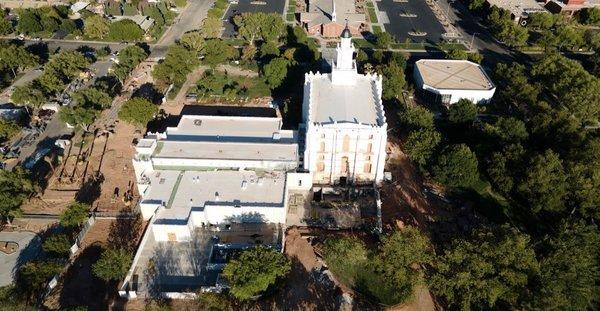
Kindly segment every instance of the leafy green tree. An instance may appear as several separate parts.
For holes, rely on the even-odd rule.
[[[567,189],[566,176],[562,162],[558,155],[551,150],[547,150],[542,154],[538,154],[531,158],[523,178],[518,185],[518,190],[524,200],[528,202],[533,212],[538,213],[542,211],[557,212],[564,212],[564,201]]]
[[[118,64],[114,65],[113,71],[114,75],[119,79],[121,83],[126,79],[133,69],[137,66],[148,57],[147,53],[144,49],[140,47],[135,45],[130,45],[120,51],[118,57]]]
[[[10,138],[19,132],[20,132],[21,128],[16,122],[8,121],[4,120],[0,120],[0,141],[4,141]]]
[[[540,92],[539,87],[530,82],[525,72],[525,68],[523,65],[514,63],[508,64],[498,63],[495,70],[495,81],[498,85],[498,93],[500,101],[517,107],[522,111],[527,111],[531,105],[537,102],[537,99]]]
[[[582,24],[592,25],[596,25],[600,24],[600,8],[594,7],[590,8],[586,8],[580,11],[579,16],[579,18]]]
[[[254,59],[256,55],[257,51],[257,50],[256,46],[252,45],[248,45],[243,48],[241,56],[241,59],[245,61],[250,61]]]
[[[43,74],[37,80],[43,91],[48,94],[54,94],[63,91],[67,83],[68,83],[74,78],[83,70],[89,66],[89,61],[83,54],[77,51],[63,51],[53,58],[45,65]]]
[[[10,219],[20,214],[21,213],[20,206],[29,195],[33,193],[34,187],[32,182],[30,179],[22,169],[18,168],[12,171],[0,170],[0,215],[2,218],[10,223]]]
[[[108,38],[112,40],[119,41],[137,41],[142,39],[144,32],[134,21],[128,19],[124,19],[114,22],[112,22],[109,26]]]
[[[382,98],[385,100],[389,100],[394,98],[398,98],[406,86],[406,81],[404,71],[404,69],[401,65],[394,62],[388,63],[390,64],[380,66],[380,71],[383,77],[382,85],[383,87]]]
[[[275,42],[269,41],[271,42],[266,42],[261,45],[260,48],[260,53],[261,57],[265,57],[270,56],[278,57],[280,54],[279,45]]]
[[[84,88],[77,91],[72,94],[72,97],[77,103],[79,105],[94,107],[94,109],[99,110],[104,109],[110,107],[112,102],[112,98],[106,93],[95,88],[89,87],[91,88]]]
[[[187,49],[191,51],[196,51],[197,53],[201,52],[204,47],[205,41],[204,37],[200,31],[193,31],[183,34],[179,40],[179,43],[185,47]]]
[[[57,257],[67,256],[69,254],[72,244],[67,235],[65,234],[54,234],[49,237],[43,242],[42,247],[45,252]]]
[[[411,106],[413,107],[408,107],[400,113],[400,121],[403,127],[410,131],[427,128],[433,128],[434,124],[434,118],[433,113],[426,108],[421,106]]]
[[[230,287],[230,292],[236,299],[243,300],[247,300],[259,294],[275,283],[279,279],[284,277],[291,271],[291,262],[281,252],[263,247],[257,247],[241,252],[238,257],[231,260],[226,264],[222,275],[228,280]]]
[[[432,168],[432,172],[436,180],[441,183],[453,187],[467,187],[473,185],[479,178],[477,158],[470,148],[464,144],[460,144],[458,145],[450,145],[443,150],[436,160]]]
[[[472,124],[475,120],[477,116],[477,108],[475,104],[469,100],[464,98],[453,104],[449,107],[448,120],[452,123],[458,125]]]
[[[567,182],[569,186],[569,199],[566,201],[584,217],[596,220],[600,218],[600,139],[594,138],[583,144],[574,157],[575,159],[567,163],[566,167],[568,176]]]
[[[79,202],[73,202],[68,208],[61,213],[60,218],[60,224],[65,227],[72,228],[78,227],[82,225],[88,218],[89,210],[89,205]]]
[[[570,224],[562,224],[557,236],[545,238],[542,258],[540,262],[540,274],[537,287],[532,294],[532,300],[524,309],[539,310],[579,310],[583,311],[595,309],[599,300],[598,294],[600,290],[598,283],[600,276],[599,258],[600,250],[600,237],[597,226],[588,226],[581,222]]]
[[[197,84],[197,88],[198,94],[203,96],[210,95],[223,95],[227,89],[235,88],[234,81],[225,74],[213,71],[206,71],[201,79],[200,78]]]
[[[468,5],[469,10],[473,11],[477,11],[482,10],[486,2],[485,0],[470,0],[469,3],[469,7]]]
[[[227,42],[220,39],[211,39],[207,40],[203,50],[204,57],[203,62],[207,64],[212,67],[214,67],[219,64],[224,63],[228,60],[236,58],[238,55],[238,51],[232,46]]]
[[[84,34],[88,37],[92,39],[101,39],[105,38],[108,34],[110,29],[110,23],[107,19],[100,15],[94,14],[84,19]]]
[[[111,248],[103,251],[100,258],[92,267],[92,271],[95,276],[107,282],[112,281],[117,281],[122,279],[126,276],[132,261],[132,254],[128,251],[124,249],[113,249]]]
[[[27,68],[31,68],[39,63],[39,57],[28,52],[24,47],[11,44],[6,45],[0,45],[0,68],[8,69],[12,74],[13,78],[16,77],[16,73]]]
[[[441,141],[441,134],[433,129],[425,129],[417,130],[410,133],[406,141],[403,146],[404,151],[411,160],[423,167],[429,162],[433,155],[434,151]]]
[[[29,105],[34,107],[38,107],[45,103],[47,99],[43,92],[36,88],[30,83],[23,86],[16,86],[11,96],[11,100],[16,104],[21,105]]]
[[[430,278],[430,288],[438,295],[444,297],[449,304],[465,310],[484,308],[491,309],[501,304],[516,305],[529,281],[537,272],[539,268],[534,252],[530,244],[530,237],[507,226],[502,227],[486,228],[476,230],[468,240],[462,239],[457,239],[435,260]]]
[[[199,63],[196,52],[188,50],[183,46],[179,44],[170,46],[164,60],[154,67],[152,74],[153,78],[157,81],[159,85],[165,87],[171,84],[182,85],[185,81],[187,76]]]
[[[85,131],[89,125],[93,123],[96,118],[98,114],[98,110],[91,106],[77,105],[73,106],[66,107],[60,110],[59,113],[60,120],[72,126],[80,126]]]
[[[211,17],[207,17],[204,21],[202,26],[200,30],[204,38],[217,38],[220,36],[222,29],[223,21],[219,18]]]
[[[5,36],[10,34],[14,32],[14,30],[15,30],[11,21],[7,19],[6,12],[3,10],[1,10],[0,15],[0,35]]]
[[[528,21],[528,27],[539,30],[547,30],[551,28],[554,24],[555,20],[552,14],[547,12],[537,12],[529,14],[527,21]]]
[[[511,14],[508,10],[492,6],[491,10],[487,17],[487,21],[490,26],[491,31],[497,39],[503,42],[507,45],[511,47],[521,46],[525,44],[528,38],[528,33],[527,29],[515,23],[512,19]]]
[[[40,21],[42,25],[44,31],[49,31],[47,32],[53,33],[58,30],[60,25],[60,21],[56,18],[52,16],[48,15],[42,15],[40,19]]]
[[[496,152],[493,153],[488,160],[486,171],[491,182],[495,188],[506,194],[511,192],[514,188],[518,173],[521,172],[523,157],[524,159],[525,152],[524,148],[519,144],[512,144],[504,147],[502,151]]]
[[[232,306],[230,300],[229,302],[228,297],[223,294],[213,293],[209,292],[205,292],[197,296],[196,301],[198,310],[217,311],[227,311],[232,310]]]
[[[371,295],[384,304],[391,305],[407,301],[413,298],[414,290],[415,286],[423,281],[421,266],[429,263],[432,259],[432,251],[429,239],[420,232],[417,228],[411,227],[407,227],[402,230],[394,233],[390,236],[385,238],[381,247],[380,254],[375,257],[362,274],[363,277],[360,282],[359,288],[364,288]]]
[[[447,59],[460,60],[467,60],[468,58],[468,54],[466,50],[455,48],[450,48],[450,49],[446,51],[446,57]]]
[[[342,238],[330,239],[326,240],[322,250],[323,258],[334,275],[344,284],[352,287],[356,285],[356,280],[363,269],[368,260],[368,252],[364,243],[356,237],[344,237]]]
[[[121,109],[118,114],[118,117],[123,120],[132,124],[140,126],[145,126],[155,115],[158,111],[158,106],[145,99],[141,98],[132,98],[123,104]]]
[[[390,33],[386,32],[381,32],[376,35],[376,45],[381,48],[386,48],[395,41],[394,40],[394,39]]]
[[[572,50],[576,50],[585,45],[584,36],[584,31],[580,28],[568,25],[561,25],[556,28],[555,32],[558,40],[560,49],[566,48]]]
[[[281,85],[287,76],[288,71],[289,61],[284,58],[275,58],[270,61],[263,69],[265,78],[271,89],[274,89]]]
[[[33,9],[19,9],[17,12],[19,19],[17,26],[17,32],[28,35],[36,33],[42,31],[43,29],[40,18]]]
[[[260,39],[267,41],[274,41],[279,39],[284,34],[285,26],[283,20],[279,14],[259,12],[252,12],[250,13],[243,13],[235,16],[233,20],[238,32],[238,36],[245,39],[252,45],[254,45],[255,40]]]
[[[23,293],[13,284],[1,287],[0,288],[0,309],[5,310],[28,311],[36,311],[39,309],[27,301],[27,298],[23,297]]]
[[[29,261],[19,268],[16,277],[16,285],[19,291],[24,294],[30,300],[36,299],[37,297],[46,287],[47,282],[57,273],[61,270],[62,264],[57,262],[35,260]]]
[[[526,125],[523,121],[513,117],[499,117],[493,125],[485,124],[484,131],[489,135],[499,140],[503,143],[518,143],[527,139],[529,134],[528,133]]]

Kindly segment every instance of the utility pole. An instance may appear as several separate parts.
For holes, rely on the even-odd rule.
[[[476,34],[480,34],[476,32],[472,34],[472,38],[469,48],[469,50],[472,50],[474,41],[474,38]]]

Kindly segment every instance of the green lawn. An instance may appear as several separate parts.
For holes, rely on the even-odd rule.
[[[382,32],[382,28],[381,27],[377,25],[373,25],[372,28],[374,34],[376,35],[381,33]]]
[[[368,12],[371,23],[378,23],[378,21],[376,13],[374,7],[368,7]]]
[[[288,14],[292,13],[290,14],[294,14],[296,9],[295,6],[289,6],[287,12]]]
[[[294,22],[295,20],[295,14],[293,13],[290,13],[286,14],[286,20],[289,22]]]

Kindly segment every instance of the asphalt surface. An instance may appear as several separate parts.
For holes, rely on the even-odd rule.
[[[15,272],[20,266],[26,262],[37,258],[41,251],[41,239],[34,233],[27,231],[21,232],[0,232],[0,241],[5,242],[14,242],[18,243],[19,247],[15,253],[7,254],[0,252],[0,286],[10,285],[13,281]]]
[[[394,2],[394,0],[384,0],[376,2],[381,14],[387,15],[387,19],[383,19],[384,26],[386,31],[394,36],[397,41],[404,43],[407,39],[414,42],[438,43],[442,39],[442,35],[445,31],[443,27],[425,1],[421,0],[410,0],[407,2]],[[411,36],[408,32],[426,32],[426,36]],[[417,15],[414,17],[405,17],[400,15],[402,14],[412,14]]]
[[[234,24],[233,23],[233,16],[243,13],[254,12],[274,13],[283,14],[285,4],[285,0],[264,0],[267,4],[252,4],[253,0],[239,0],[237,4],[231,4],[227,10],[223,19],[224,21],[224,31],[221,37],[228,38],[234,37],[236,33]]]
[[[164,33],[162,37],[156,44],[160,46],[167,46],[174,43],[185,33],[192,30],[199,29],[202,24],[203,19],[206,17],[208,11],[216,0],[188,0],[187,6],[183,8],[182,12],[179,15],[172,26]]]

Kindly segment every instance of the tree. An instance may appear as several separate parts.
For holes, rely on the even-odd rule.
[[[549,30],[554,24],[555,20],[552,14],[547,12],[537,12],[529,14],[527,21],[528,21],[528,26],[534,29],[541,30]]]
[[[257,50],[256,46],[252,45],[248,45],[243,48],[241,56],[241,59],[245,61],[249,61],[253,60],[256,55],[257,51]]]
[[[269,41],[271,42],[266,42],[261,45],[260,48],[260,53],[261,57],[265,57],[270,56],[278,57],[280,54],[279,45],[275,42],[273,42]]]
[[[469,239],[455,239],[449,247],[445,249],[442,255],[438,256],[434,264],[430,278],[430,287],[436,294],[444,297],[451,306],[456,306],[463,310],[469,310],[473,307],[487,309],[492,309],[500,303],[511,305],[516,305],[519,297],[523,292],[531,277],[536,274],[539,268],[534,252],[530,245],[530,237],[507,226],[477,229]]]
[[[422,129],[420,130],[412,131],[409,135],[403,146],[404,151],[410,159],[418,164],[422,167],[428,163],[433,155],[435,149],[441,141],[441,137],[440,133],[432,129]]]
[[[38,107],[42,105],[47,100],[43,92],[36,88],[30,83],[23,86],[16,86],[11,96],[11,100],[16,104],[21,105],[29,105],[34,107]]]
[[[6,14],[4,10],[1,10],[0,15],[0,34],[1,36],[5,36],[10,34],[14,32],[14,28],[12,23],[9,19],[8,21]]]
[[[487,167],[486,169],[488,177],[495,188],[506,194],[510,193],[513,189],[517,175],[521,170],[523,166],[522,163],[525,153],[524,148],[519,144],[512,144],[504,147],[502,151],[494,152],[487,161]]]
[[[600,237],[597,226],[588,226],[581,222],[561,224],[558,235],[544,238],[543,255],[540,261],[540,275],[530,303],[527,305],[527,309],[536,310],[590,310],[594,309],[599,299],[598,293],[600,289],[598,282],[600,278],[599,256],[600,252]]]
[[[112,281],[121,280],[126,276],[132,261],[132,254],[128,250],[122,249],[115,249],[111,248],[103,251],[100,258],[92,267],[92,271],[95,276],[107,282]]]
[[[28,35],[36,33],[42,31],[43,29],[40,18],[33,9],[20,9],[16,12],[18,12],[19,20],[17,25],[17,29],[20,33]]]
[[[525,44],[528,38],[528,30],[513,22],[510,11],[494,6],[493,5],[487,17],[487,21],[490,26],[491,31],[497,39],[512,47],[520,46]]]
[[[391,44],[392,44],[394,40],[391,34],[387,32],[381,32],[376,35],[376,45],[381,48],[386,48]]]
[[[197,53],[201,52],[204,47],[205,41],[204,37],[200,31],[192,31],[184,34],[183,34],[179,40],[179,43],[184,46],[188,50],[197,52]]]
[[[400,112],[400,122],[406,129],[410,131],[427,128],[433,128],[434,122],[433,113],[426,108],[421,106],[410,106],[412,107],[407,107],[404,111]]]
[[[187,76],[198,64],[197,53],[189,50],[179,44],[170,46],[164,60],[154,67],[152,75],[159,85],[165,87],[171,84],[182,85],[185,81]]]
[[[259,294],[275,283],[279,279],[287,275],[291,269],[291,262],[281,252],[263,247],[257,247],[242,251],[238,257],[231,260],[226,264],[222,275],[228,280],[230,287],[230,292],[236,299],[243,300],[247,300]]]
[[[264,41],[276,41],[284,34],[285,26],[283,20],[279,14],[259,12],[253,12],[251,13],[244,13],[234,16],[233,21],[237,28],[238,36],[243,38],[253,45],[256,39],[261,39]]]
[[[596,25],[600,24],[600,8],[594,7],[590,8],[586,8],[580,11],[579,16],[579,18],[582,24],[592,25]]]
[[[289,61],[284,58],[275,58],[270,61],[263,69],[265,78],[271,89],[274,89],[281,85],[287,76],[288,71]]]
[[[518,186],[518,190],[524,200],[529,203],[533,212],[538,213],[542,211],[553,212],[564,212],[564,199],[567,191],[566,176],[561,160],[557,154],[550,150],[546,150],[544,153],[533,156],[527,166],[527,170],[524,175]]]
[[[114,66],[113,73],[122,83],[127,78],[131,71],[143,61],[148,57],[148,53],[144,49],[140,47],[135,45],[130,45],[120,51],[118,57],[118,63]]]
[[[473,11],[477,11],[483,9],[484,5],[487,2],[484,0],[472,0],[470,1],[469,2],[469,7],[468,5],[469,10]]]
[[[225,41],[218,39],[207,40],[203,51],[204,57],[203,62],[213,67],[217,65],[225,62],[238,56],[238,52],[235,48]]]
[[[21,126],[19,125],[15,122],[3,120],[0,120],[0,141],[4,141],[10,138],[16,134],[21,131]]]
[[[65,107],[59,111],[59,116],[61,121],[66,123],[72,126],[80,126],[83,130],[87,130],[87,128],[96,118],[98,114],[98,110],[94,109],[94,107],[81,105],[77,105],[75,106]]]
[[[60,257],[68,255],[70,251],[72,244],[67,235],[65,234],[54,234],[49,237],[43,242],[42,247],[45,252],[50,254],[56,257]]]
[[[43,91],[48,94],[54,94],[63,91],[64,87],[68,83],[84,69],[89,66],[89,61],[83,54],[77,51],[63,51],[49,61],[44,68],[43,74],[39,77],[37,81],[42,88]]]
[[[353,288],[356,284],[356,281],[368,260],[368,252],[364,243],[356,237],[344,237],[342,238],[330,239],[326,240],[322,250],[323,258],[334,275],[344,284]]]
[[[402,66],[394,62],[388,63],[390,64],[380,66],[380,70],[383,77],[382,85],[383,87],[382,98],[385,100],[389,100],[394,98],[398,98],[404,89],[406,85],[404,70]]]
[[[145,99],[141,98],[132,98],[123,104],[121,109],[118,114],[118,117],[123,120],[132,124],[140,126],[145,126],[155,115],[158,111],[158,106]]]
[[[223,24],[222,20],[219,18],[211,17],[207,17],[204,21],[200,31],[201,31],[203,37],[206,38],[218,38],[220,35],[222,30]]]
[[[458,60],[467,60],[468,58],[468,54],[466,50],[455,48],[451,48],[446,51],[446,57],[447,59]]]
[[[108,34],[110,29],[110,23],[107,19],[100,15],[94,14],[86,18],[84,22],[84,34],[88,37],[92,39],[101,39],[105,38]]]
[[[457,102],[450,106],[448,116],[448,120],[452,123],[456,125],[467,125],[472,124],[475,120],[477,116],[477,108],[474,103],[467,99],[462,98]]]
[[[361,286],[365,287],[371,296],[376,297],[378,301],[388,305],[396,304],[407,301],[413,297],[414,287],[422,281],[422,272],[419,267],[432,261],[432,252],[429,239],[420,232],[417,228],[411,227],[407,227],[402,230],[395,232],[390,236],[384,239],[378,256],[373,259],[371,264],[367,266]],[[374,275],[378,277],[370,277],[365,275]]]
[[[75,228],[80,226],[88,219],[89,209],[89,205],[79,202],[72,202],[66,210],[64,210],[60,216],[60,224],[65,227],[71,228]]]
[[[114,22],[112,22],[109,27],[108,38],[112,40],[119,41],[137,41],[143,38],[144,32],[134,21],[128,19],[124,19]]]
[[[47,282],[57,273],[58,273],[63,266],[57,262],[35,260],[33,261],[29,261],[19,268],[16,277],[16,285],[20,292],[25,294],[28,299],[35,299],[46,287]]]
[[[52,16],[48,15],[42,15],[40,19],[41,25],[42,23],[43,30],[52,33],[56,32],[59,28],[60,24],[60,21],[56,18]]]
[[[7,69],[11,71],[13,78],[15,78],[18,72],[24,69],[33,67],[39,63],[39,57],[28,52],[23,46],[19,46],[12,44],[6,45],[0,45],[0,68]]]
[[[479,178],[477,158],[470,148],[464,144],[457,145],[451,145],[445,148],[436,160],[434,165],[432,168],[432,173],[437,181],[448,186],[455,187],[467,187],[473,185]]]
[[[231,302],[228,299],[224,294],[213,293],[209,292],[205,292],[198,295],[196,299],[198,310],[217,311],[227,311],[232,310]]]
[[[105,109],[111,106],[112,102],[112,98],[106,93],[95,88],[90,87],[88,88],[84,88],[72,93],[72,98],[78,103],[76,104],[88,107],[92,107],[97,110]]]
[[[513,105],[517,107],[522,111],[527,111],[531,105],[537,102],[537,99],[540,92],[539,87],[530,82],[525,72],[525,68],[523,65],[514,63],[508,64],[498,63],[495,69],[495,81],[498,85],[499,95],[501,101],[509,105]]]
[[[502,143],[518,143],[523,141],[527,139],[529,134],[528,133],[527,128],[524,122],[516,118],[512,117],[499,117],[493,125],[485,124],[484,130],[488,135],[492,136],[497,139]]]
[[[567,182],[569,186],[569,199],[567,200],[572,208],[576,209],[583,217],[595,220],[600,219],[600,139],[594,138],[585,142],[581,148],[577,149],[577,153],[571,157],[575,158],[566,164],[568,176]]]
[[[20,207],[23,202],[34,190],[33,183],[22,169],[18,168],[12,171],[0,170],[0,216],[2,216],[2,220],[10,221],[11,218],[20,214]]]

